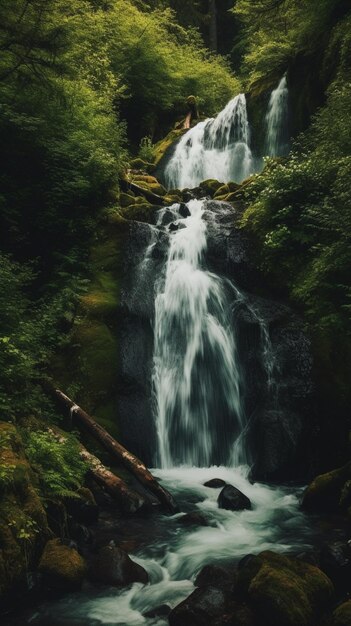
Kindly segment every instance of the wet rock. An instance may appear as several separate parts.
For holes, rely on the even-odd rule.
[[[78,522],[87,525],[95,524],[98,520],[99,514],[99,508],[91,491],[86,488],[81,488],[78,492],[79,498],[72,498],[68,500],[66,504],[67,512]]]
[[[185,203],[180,203],[179,208],[179,213],[182,218],[186,218],[190,216],[191,214],[189,209]]]
[[[169,230],[172,232],[174,232],[178,230],[179,228],[179,224],[175,224],[173,221],[169,226]]]
[[[139,565],[130,559],[129,555],[118,547],[110,545],[101,548],[97,556],[94,560],[92,566],[90,576],[93,581],[104,585],[121,586],[126,586],[135,582],[147,583],[149,579],[147,572]]]
[[[351,600],[350,600],[340,605],[334,612],[332,619],[332,626],[351,626]]]
[[[223,480],[218,478],[214,478],[204,483],[204,486],[210,488],[221,488],[225,486],[226,486],[226,482]]]
[[[79,554],[75,548],[62,544],[60,539],[54,539],[47,542],[39,564],[39,572],[42,574],[44,585],[62,591],[73,591],[80,588],[86,573],[86,565],[84,560]]]
[[[240,490],[235,487],[231,485],[226,485],[219,494],[218,498],[218,502],[219,508],[234,511],[238,511],[247,509],[251,509],[251,503],[248,497],[243,494]]]
[[[222,588],[231,586],[234,582],[235,578],[235,573],[216,565],[208,564],[202,568],[196,578],[194,583],[196,587],[207,587],[209,586]]]
[[[203,588],[198,588],[185,600],[170,612],[169,621],[170,626],[207,626],[222,617],[226,613],[229,603],[225,593],[220,588],[208,586]]]
[[[257,556],[247,557],[239,569],[238,586],[239,593],[244,594],[259,619],[270,626],[308,626],[318,622],[319,616],[330,607],[333,597],[334,589],[331,581],[321,570],[309,564],[267,551]]]
[[[332,581],[337,589],[344,592],[351,591],[351,547],[349,542],[337,541],[330,543],[326,543],[322,548],[320,556],[320,567]]]
[[[143,614],[144,617],[153,619],[161,617],[168,617],[171,611],[171,607],[170,606],[165,604],[155,608]]]
[[[183,525],[186,526],[207,526],[209,525],[205,517],[200,513],[195,511],[196,512],[191,512],[180,517],[178,521]]]
[[[316,477],[307,488],[304,494],[302,504],[303,509],[310,512],[324,512],[337,511],[342,497],[344,485],[351,476],[351,463],[348,464],[338,469],[323,474]]]

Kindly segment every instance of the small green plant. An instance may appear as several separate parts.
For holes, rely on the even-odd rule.
[[[77,497],[75,491],[82,485],[88,466],[80,459],[79,452],[79,445],[77,441],[74,437],[69,435],[61,436],[50,430],[46,432],[33,432],[29,434],[28,442],[26,446],[26,453],[31,463],[39,473],[42,495],[47,498]]]
[[[142,138],[140,142],[139,153],[139,157],[143,160],[147,162],[153,162],[154,160],[154,147],[152,141],[150,137],[147,136]]]

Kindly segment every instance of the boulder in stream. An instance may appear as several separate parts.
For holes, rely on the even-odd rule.
[[[132,560],[127,553],[118,547],[113,545],[109,545],[100,549],[99,553],[93,562],[90,576],[94,582],[104,585],[119,586],[126,586],[135,582],[140,582],[144,584],[148,584],[149,578],[147,572],[139,565]]]
[[[80,555],[75,548],[62,544],[60,539],[56,538],[48,541],[44,549],[39,565],[39,571],[42,576],[44,585],[59,591],[74,591],[80,588],[86,572],[86,565],[84,560]]]
[[[250,499],[246,496],[238,489],[231,485],[226,485],[219,494],[218,499],[218,504],[220,508],[233,511],[248,510],[252,508]]]
[[[204,483],[204,486],[210,488],[221,488],[225,486],[226,486],[227,483],[223,480],[218,478],[214,478]]]

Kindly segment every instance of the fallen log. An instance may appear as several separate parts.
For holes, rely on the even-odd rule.
[[[91,434],[110,454],[115,459],[129,470],[145,488],[157,497],[163,507],[172,513],[176,512],[178,508],[171,494],[161,486],[141,460],[127,450],[117,441],[99,424],[79,406],[58,389],[57,390],[46,382],[43,385],[44,389],[48,392],[64,407],[69,411],[72,418],[77,424]]]
[[[98,458],[89,452],[81,445],[80,456],[89,466],[89,471],[95,482],[105,489],[108,494],[116,501],[119,503],[124,511],[130,513],[135,513],[141,509],[146,508],[148,503],[144,497],[131,489],[124,481],[113,473],[107,468],[102,463]]]
[[[121,179],[119,180],[121,190],[127,192],[132,191],[139,195],[143,195],[147,200],[154,204],[162,206],[164,205],[164,198],[156,194],[155,193],[125,179]]]

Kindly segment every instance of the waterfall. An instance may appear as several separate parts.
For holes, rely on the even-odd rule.
[[[203,265],[203,255],[206,249],[206,224],[203,218],[205,207],[205,200],[194,200],[188,203],[190,214],[187,218],[177,220],[178,230],[171,235],[165,274],[159,281],[155,304],[154,382],[159,452],[158,462],[163,469],[182,464],[195,465],[200,467],[229,462],[232,457],[234,443],[244,429],[244,421],[240,390],[240,371],[238,363],[235,332],[230,315],[231,311],[225,280],[206,270]],[[242,463],[246,461],[244,449],[241,445],[241,454],[236,456],[237,461]]]
[[[269,102],[266,117],[266,133],[265,152],[267,156],[284,156],[288,153],[289,149],[288,122],[288,101],[289,95],[286,75],[284,75],[276,89],[272,91]]]
[[[171,159],[165,169],[165,181],[168,188],[194,188],[202,181],[209,178],[215,178],[224,182],[232,181],[241,182],[253,172],[253,160],[249,144],[249,128],[245,95],[241,93],[228,103],[218,116],[199,123],[185,134],[179,142]]]

